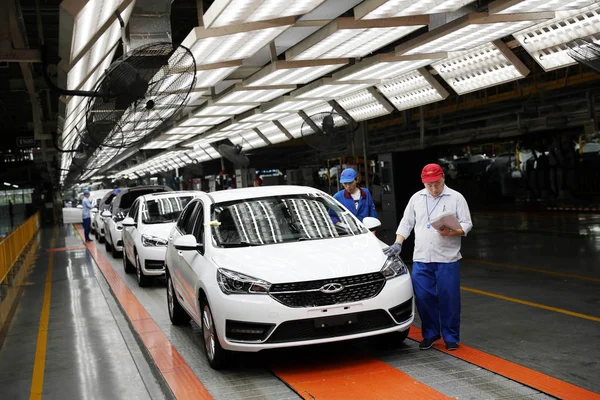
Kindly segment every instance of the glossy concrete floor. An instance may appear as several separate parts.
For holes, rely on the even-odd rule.
[[[462,345],[480,352],[468,360],[436,350],[419,351],[415,340],[384,349],[367,340],[236,356],[237,366],[222,372],[211,371],[203,357],[201,329],[193,323],[183,327],[172,327],[167,315],[164,282],[158,279],[151,288],[139,289],[133,275],[124,274],[121,259],[113,259],[98,242],[84,250],[80,238],[70,225],[57,232],[55,244],[50,243],[51,231],[44,230],[36,259],[0,351],[0,387],[7,387],[9,399],[28,398],[40,377],[34,366],[39,354],[39,335],[49,257],[46,249],[55,248],[53,266],[43,385],[44,398],[77,399],[172,398],[169,382],[159,370],[117,302],[98,266],[108,267],[114,275],[109,281],[121,280],[189,367],[194,375],[215,399],[378,398],[543,399],[553,397],[483,368],[487,353],[589,390],[584,399],[600,392],[600,306],[600,215],[580,214],[534,214],[475,214],[473,232],[463,243],[462,286]],[[396,381],[406,377],[419,384],[437,393],[429,397],[391,392]],[[366,369],[371,391],[365,394],[354,388],[354,395],[340,397],[359,367]],[[346,377],[336,379],[334,369]]]

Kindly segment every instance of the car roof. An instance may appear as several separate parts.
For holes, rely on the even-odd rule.
[[[197,196],[205,192],[195,190],[193,191],[174,191],[154,193],[148,194],[141,196],[145,201],[158,198],[173,197]]]
[[[120,190],[120,191],[115,197],[119,196],[120,197],[127,193],[134,191],[140,190],[159,189],[164,189],[166,193],[167,192],[173,192],[173,190],[169,187],[165,185],[145,185],[143,186],[127,187]]]
[[[286,195],[305,194],[309,193],[316,194],[323,194],[323,192],[314,188],[305,186],[285,185],[279,186],[268,186],[223,190],[209,193],[210,197],[217,203],[239,200],[250,198],[255,198]]]

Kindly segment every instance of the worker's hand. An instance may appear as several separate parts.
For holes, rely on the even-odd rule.
[[[441,236],[450,237],[462,236],[464,233],[461,228],[461,230],[457,230],[455,231],[450,229],[444,226],[442,226],[438,231],[438,232]]]
[[[384,254],[389,257],[399,256],[402,248],[402,244],[398,242],[396,242],[387,248],[383,249]]]

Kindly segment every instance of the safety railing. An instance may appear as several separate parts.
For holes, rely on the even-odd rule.
[[[4,284],[8,283],[8,276],[19,259],[27,248],[30,242],[40,227],[40,215],[39,211],[11,232],[4,240],[0,241],[0,283]]]

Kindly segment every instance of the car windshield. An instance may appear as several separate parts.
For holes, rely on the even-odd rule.
[[[170,197],[146,200],[145,207],[142,213],[142,222],[145,224],[154,224],[167,223],[176,221],[182,211],[188,203],[192,200],[193,196],[187,196],[183,197]]]
[[[212,206],[211,217],[212,235],[217,245],[221,247],[237,247],[265,245],[306,240],[317,240],[362,234],[368,232],[364,226],[356,221],[346,209],[341,207],[329,198],[320,194],[299,194],[251,199],[245,199],[222,203],[218,203]]]

